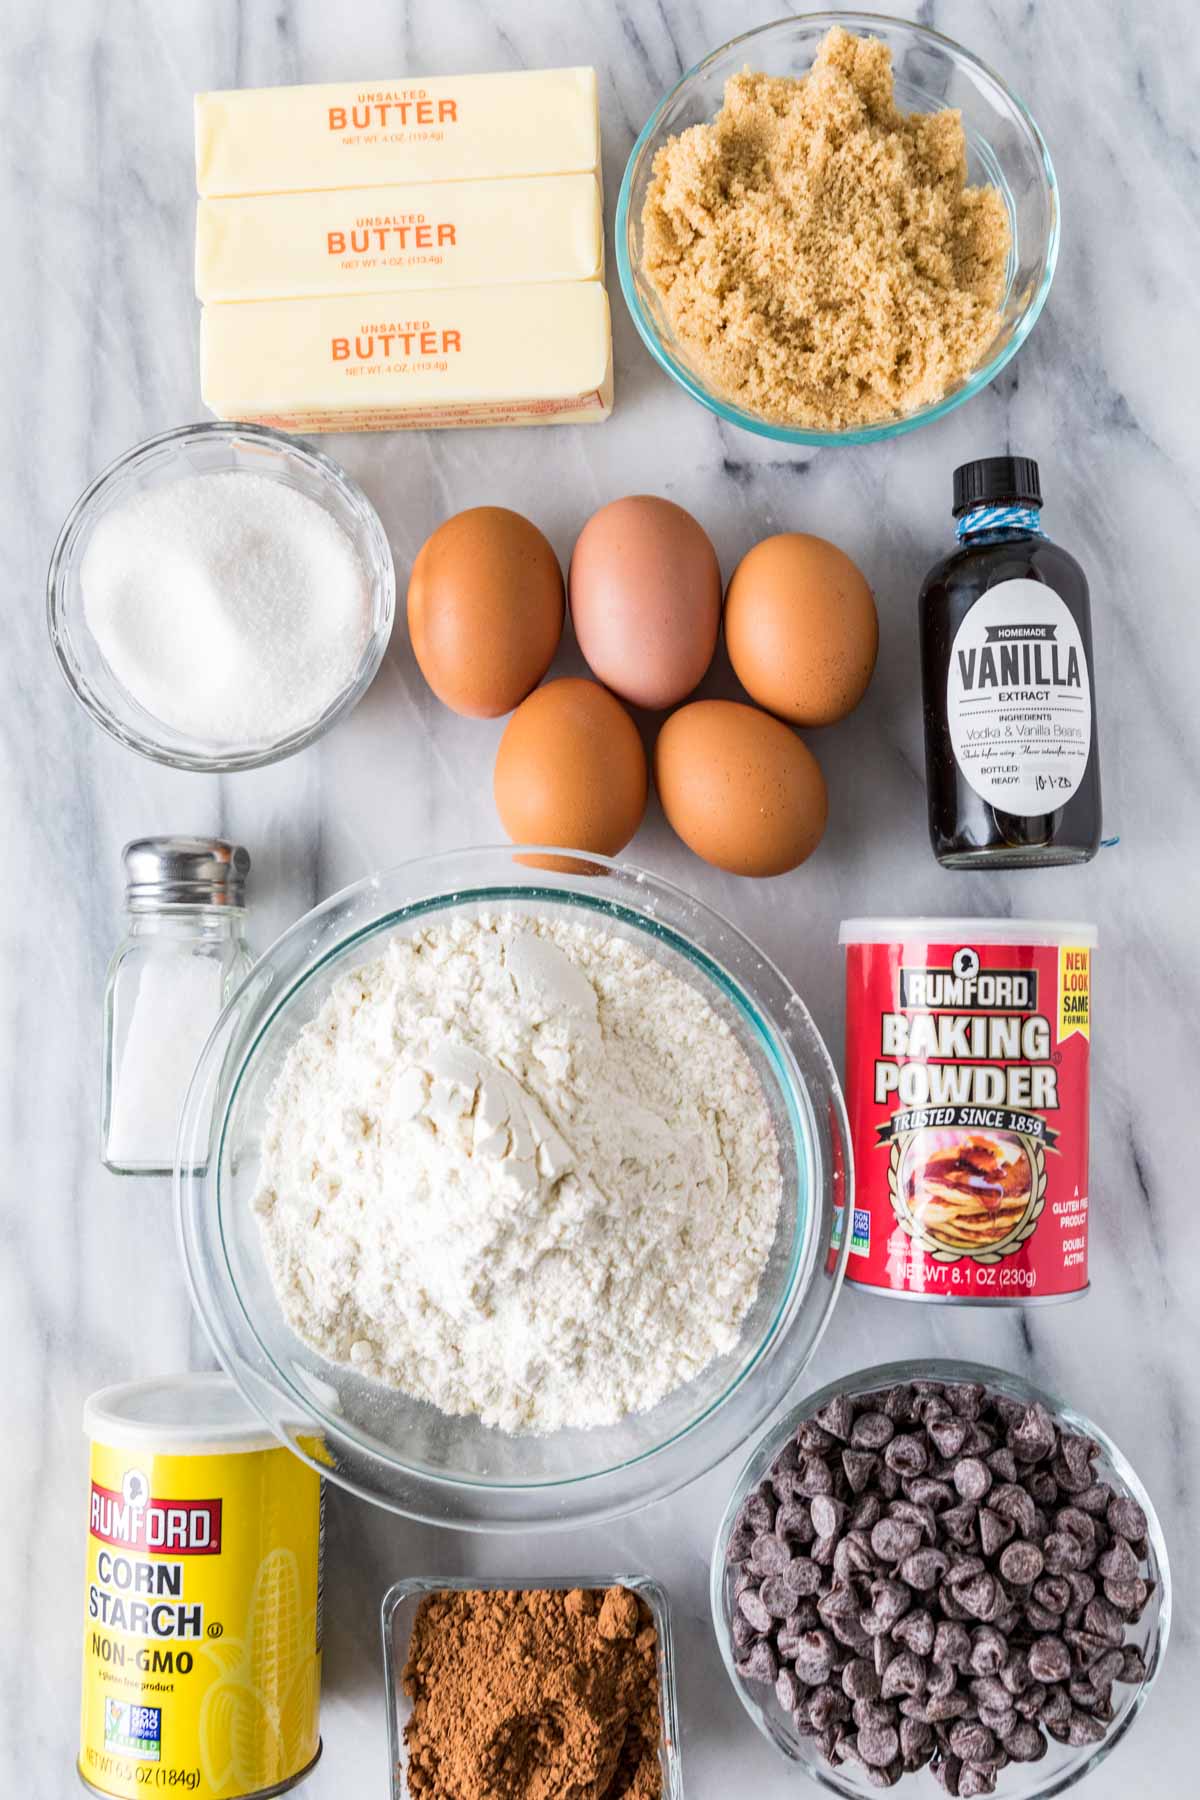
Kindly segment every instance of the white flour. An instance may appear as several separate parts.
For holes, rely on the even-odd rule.
[[[290,1050],[270,1099],[256,1207],[275,1288],[290,1325],[318,1350],[439,1407],[514,1432],[601,1425],[649,1408],[736,1343],[775,1235],[781,1184],[777,1147],[761,1085],[732,1033],[696,991],[630,942],[584,926],[543,919],[456,920],[389,943],[385,955],[342,979]]]

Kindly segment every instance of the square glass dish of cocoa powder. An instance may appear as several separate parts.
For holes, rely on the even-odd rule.
[[[410,1749],[405,1736],[415,1708],[405,1678],[416,1629],[429,1631],[428,1619],[422,1627],[422,1605],[437,1596],[509,1595],[552,1591],[586,1597],[583,1603],[599,1618],[608,1590],[625,1590],[638,1602],[640,1631],[652,1624],[655,1640],[652,1652],[660,1726],[658,1750],[662,1800],[683,1800],[672,1629],[666,1592],[656,1582],[636,1575],[592,1574],[497,1579],[484,1577],[411,1577],[399,1581],[388,1590],[381,1605],[392,1800],[418,1800],[423,1786],[410,1781]],[[489,1739],[488,1752],[498,1754],[503,1728],[503,1694],[498,1697],[495,1747]]]

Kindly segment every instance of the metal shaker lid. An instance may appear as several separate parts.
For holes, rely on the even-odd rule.
[[[221,839],[185,836],[162,836],[133,840],[124,847],[123,856],[126,878],[126,904],[133,910],[155,909],[166,906],[224,906],[240,908],[245,904],[245,880],[251,864],[246,848]]]

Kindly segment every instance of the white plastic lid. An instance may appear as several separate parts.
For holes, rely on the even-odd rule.
[[[896,942],[961,943],[972,945],[988,942],[1007,945],[1095,947],[1098,941],[1097,928],[1091,924],[1050,920],[951,917],[947,918],[914,917],[910,918],[855,918],[842,921],[839,931],[839,944],[883,944]]]
[[[219,1372],[180,1374],[107,1387],[84,1401],[83,1428],[89,1439],[114,1447],[164,1455],[177,1454],[205,1455],[247,1453],[281,1447],[280,1441],[263,1423],[228,1376]]]

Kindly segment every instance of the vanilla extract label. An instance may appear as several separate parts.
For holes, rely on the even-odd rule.
[[[1012,815],[1037,816],[1060,809],[1076,792],[1084,778],[1091,746],[1091,675],[1079,629],[1065,603],[1051,587],[1028,578],[1018,578],[990,587],[968,611],[954,639],[947,676],[946,706],[953,754],[964,779],[982,799]]]

